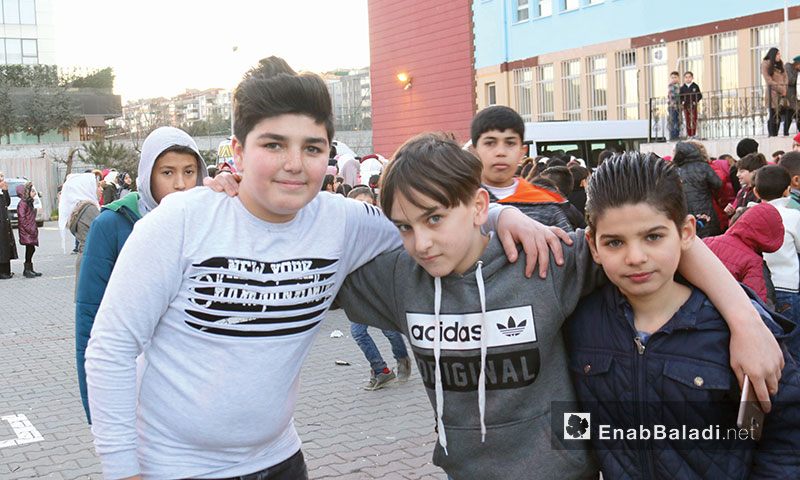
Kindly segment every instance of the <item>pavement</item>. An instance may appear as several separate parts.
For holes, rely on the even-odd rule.
[[[13,279],[0,281],[0,479],[101,479],[102,472],[79,396],[76,377],[74,346],[74,315],[75,255],[63,254],[56,222],[48,222],[40,230],[40,245],[33,259],[34,267],[44,275],[33,280],[22,277],[22,260],[12,261]],[[302,370],[300,398],[294,417],[311,479],[407,479],[444,480],[447,476],[430,461],[436,439],[432,410],[416,369],[407,383],[395,383],[381,390],[369,392],[362,389],[369,379],[369,364],[349,334],[349,323],[341,310],[329,312]],[[389,365],[394,366],[389,343],[378,330],[369,329]],[[345,334],[340,338],[330,338],[335,329]],[[336,360],[350,362],[350,366],[335,365]],[[68,247],[71,251],[73,239],[69,235]]]

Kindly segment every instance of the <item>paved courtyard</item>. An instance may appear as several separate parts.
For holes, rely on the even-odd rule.
[[[48,222],[40,231],[40,247],[34,257],[34,267],[45,275],[37,279],[26,279],[21,276],[22,260],[12,261],[13,279],[0,282],[0,479],[99,479],[103,476],[78,394],[74,352],[74,256],[62,253],[56,222]],[[392,385],[382,390],[369,393],[361,388],[368,381],[369,367],[349,333],[349,323],[340,309],[329,314],[303,368],[300,400],[295,417],[311,479],[411,479],[442,480],[447,477],[430,461],[435,439],[433,415],[416,369],[408,383]],[[394,365],[389,344],[379,331],[371,330],[373,337],[390,365]],[[333,330],[340,330],[345,337],[330,338]],[[335,360],[350,362],[351,366],[337,366]]]

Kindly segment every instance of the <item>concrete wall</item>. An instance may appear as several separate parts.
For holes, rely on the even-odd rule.
[[[474,108],[474,79],[472,45],[472,14],[469,0],[453,0],[446,2],[430,2],[426,0],[411,0],[404,2],[389,0],[369,0],[370,62],[374,151],[388,157],[407,139],[424,131],[435,130],[453,132],[459,141],[466,141]],[[399,72],[406,72],[411,78],[411,87],[405,90],[396,77]]]
[[[754,138],[759,144],[759,152],[765,155],[768,161],[771,161],[773,152],[780,150],[787,152],[792,151],[792,136],[785,137],[781,136],[775,137],[755,136]],[[723,154],[729,154],[736,158],[736,147],[741,138],[734,139],[706,140],[702,141],[710,157],[717,157]],[[652,152],[662,156],[672,156],[676,142],[668,142],[666,143],[648,143],[642,144],[640,150],[643,152]]]

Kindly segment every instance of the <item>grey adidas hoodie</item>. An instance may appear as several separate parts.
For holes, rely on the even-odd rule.
[[[575,246],[564,246],[565,266],[557,267],[552,260],[546,279],[524,277],[524,252],[516,263],[510,265],[498,239],[493,236],[479,261],[462,275],[454,273],[442,278],[433,278],[401,248],[385,253],[348,276],[338,298],[351,321],[402,332],[409,338],[425,388],[436,413],[439,439],[432,460],[456,480],[559,479],[597,478],[597,467],[585,443],[566,450],[557,433],[563,433],[563,412],[551,414],[551,402],[576,402],[576,396],[570,380],[561,326],[581,298],[605,280],[601,267],[593,262],[582,229],[571,234]]]
[[[160,127],[149,134],[143,143],[136,182],[139,195],[138,207],[140,215],[144,216],[158,205],[152,195],[150,186],[152,170],[157,159],[166,149],[175,146],[183,146],[188,147],[195,151],[200,159],[198,165],[197,186],[202,186],[204,178],[208,176],[207,167],[194,140],[185,131],[172,127]]]

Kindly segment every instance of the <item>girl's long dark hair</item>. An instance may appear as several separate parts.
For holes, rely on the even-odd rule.
[[[774,73],[776,68],[779,72],[784,72],[783,61],[776,61],[776,57],[779,52],[779,48],[773,47],[768,50],[766,55],[763,60],[767,60],[770,62],[768,70],[768,73],[771,77]]]

